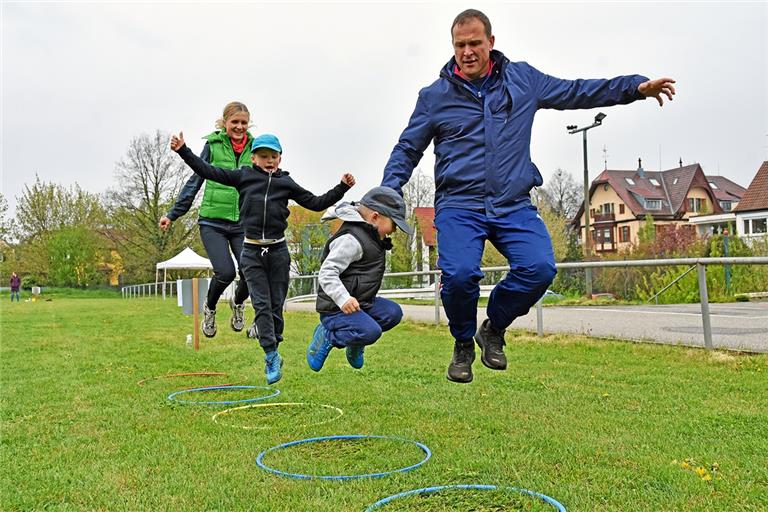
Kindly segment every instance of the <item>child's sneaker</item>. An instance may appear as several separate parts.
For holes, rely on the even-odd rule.
[[[216,314],[216,310],[210,310],[206,303],[204,303],[203,310],[203,315],[204,317],[201,324],[202,331],[205,336],[209,338],[214,337],[217,331],[215,316]]]
[[[234,302],[234,298],[230,298],[229,304],[232,311],[232,315],[230,323],[231,327],[235,332],[239,332],[243,330],[244,326],[244,317],[245,303],[239,305]]]
[[[353,368],[358,369],[362,368],[364,361],[364,354],[365,346],[348,346],[346,349],[346,357],[349,363]]]
[[[265,373],[268,386],[275,383],[281,379],[282,375],[281,369],[283,365],[283,359],[275,349],[274,351],[270,352],[265,355]]]
[[[307,361],[311,369],[317,372],[321,370],[333,346],[329,339],[327,337],[327,332],[323,325],[319,324],[314,331],[312,340],[308,347],[306,355]]]

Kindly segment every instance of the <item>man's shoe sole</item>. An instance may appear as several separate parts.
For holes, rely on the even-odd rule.
[[[446,377],[449,381],[457,383],[471,383],[473,380],[473,375],[469,375],[469,379],[459,379],[453,378],[449,375],[451,374],[446,374]]]

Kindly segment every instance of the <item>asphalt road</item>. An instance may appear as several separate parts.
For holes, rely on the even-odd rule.
[[[700,304],[681,304],[683,305],[601,306],[580,307],[576,306],[552,306],[543,308],[544,333],[572,333],[598,337],[624,339],[638,341],[701,347],[704,343]],[[768,302],[710,304],[713,346],[717,348],[755,352],[768,352]],[[435,317],[434,306],[420,306],[404,305],[404,318],[417,322],[434,323]],[[516,320],[511,327],[535,332],[537,328],[535,308],[529,314]],[[314,311],[314,303],[288,303],[288,310]],[[485,308],[479,308],[478,322],[486,317]],[[448,323],[445,314],[441,308],[440,319],[442,323]]]

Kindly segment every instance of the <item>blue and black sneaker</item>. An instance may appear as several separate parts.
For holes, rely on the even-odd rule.
[[[275,351],[269,352],[265,355],[265,372],[267,384],[271,385],[279,381],[282,376],[282,372],[283,360],[277,350],[273,350]]]
[[[321,370],[333,346],[329,339],[327,337],[327,330],[320,324],[314,329],[313,338],[307,349],[306,358],[311,369],[317,372]]]
[[[362,368],[364,364],[364,354],[365,346],[348,346],[346,349],[346,357],[349,363],[353,368],[358,369]]]

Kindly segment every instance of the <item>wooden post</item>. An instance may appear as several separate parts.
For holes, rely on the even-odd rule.
[[[196,351],[199,350],[199,300],[198,296],[199,292],[199,285],[198,278],[192,278],[192,297],[193,319],[193,338],[194,348]]]

